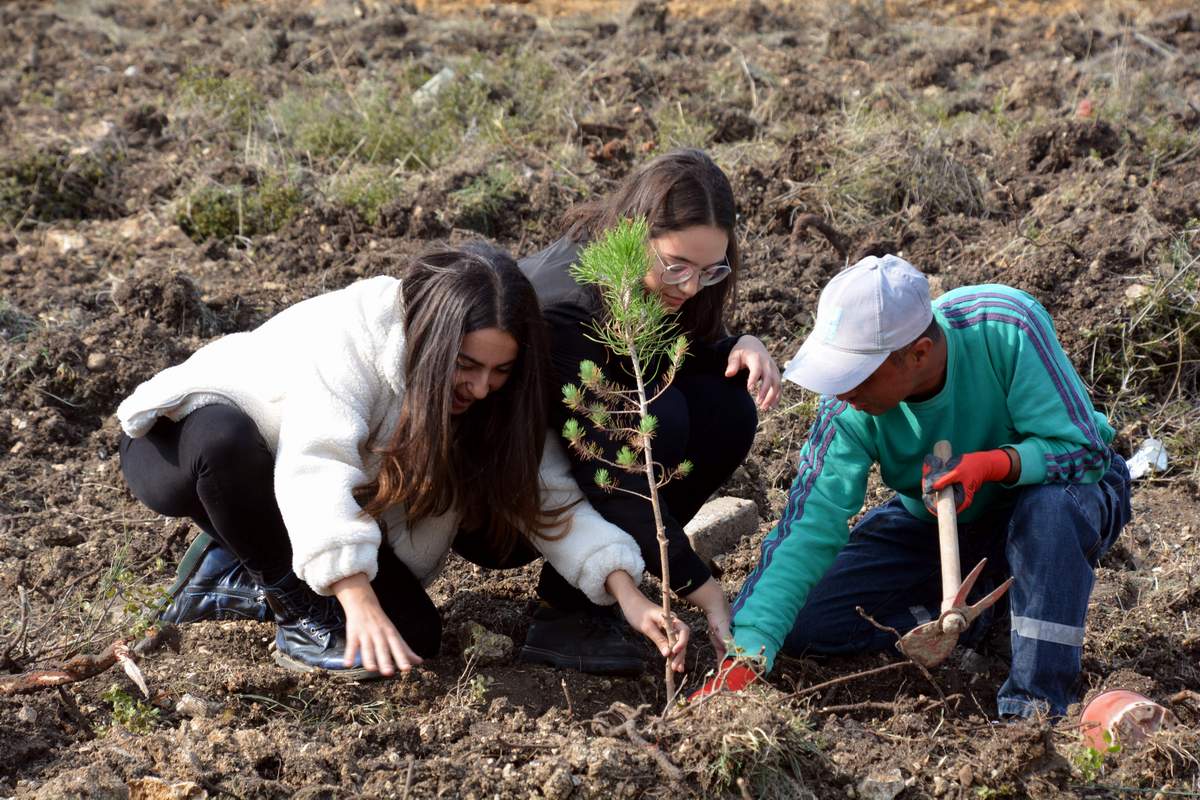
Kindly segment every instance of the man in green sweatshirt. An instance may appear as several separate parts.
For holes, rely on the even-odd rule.
[[[926,277],[903,259],[868,257],[833,278],[820,297],[815,327],[784,376],[822,395],[781,520],[763,542],[759,560],[733,605],[735,654],[762,657],[768,670],[778,652],[840,654],[892,647],[895,638],[871,626],[856,613],[855,606],[902,633],[939,615],[941,587],[936,519],[928,509],[931,493],[951,485],[958,501],[961,560],[968,568],[982,558],[1016,579],[1010,591],[1012,659],[1009,676],[997,694],[1000,716],[1061,715],[1076,698],[1086,613],[1096,565],[1130,517],[1130,479],[1123,460],[1109,448],[1114,430],[1097,410],[1058,341],[1049,314],[1031,295],[1003,285],[962,286],[931,303]],[[873,463],[896,497],[869,512],[850,532],[847,522],[862,508]],[[752,679],[748,666],[733,662],[716,684],[735,689]],[[947,463],[923,463],[937,441],[949,440],[956,455]]]

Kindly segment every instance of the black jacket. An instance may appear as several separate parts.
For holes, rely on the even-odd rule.
[[[549,407],[553,436],[559,434],[570,413],[562,401],[561,386],[579,382],[579,364],[588,359],[600,366],[608,379],[632,387],[631,371],[628,359],[619,357],[590,338],[592,324],[599,318],[602,310],[599,294],[593,287],[579,285],[568,270],[577,260],[582,244],[563,238],[547,248],[517,262],[534,287],[550,330],[552,371]],[[643,499],[619,492],[606,492],[593,483],[597,463],[584,460],[571,451],[572,470],[584,494],[601,515],[630,534],[639,543],[648,570],[660,575],[658,546],[651,505]],[[701,586],[710,576],[710,570],[691,548],[681,523],[664,507],[663,518],[669,543],[668,552],[672,590],[683,595]],[[681,373],[698,370],[724,372],[728,357],[738,337],[726,335],[712,342],[691,342]],[[647,495],[647,481],[641,473],[626,473],[618,476],[621,487]],[[621,444],[587,426],[589,438],[601,446],[611,459]]]

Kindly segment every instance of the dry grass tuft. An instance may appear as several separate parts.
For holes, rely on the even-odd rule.
[[[901,115],[870,110],[865,103],[847,110],[840,126],[831,133],[828,167],[811,186],[815,206],[823,209],[827,217],[842,225],[860,225],[877,222],[915,205],[929,218],[954,212],[972,216],[983,214],[985,208],[983,192],[979,180],[969,167],[953,155],[942,131],[936,127],[922,126]]]
[[[1084,332],[1090,344],[1084,373],[1099,405],[1106,408],[1117,429],[1140,423],[1146,427],[1145,433],[1165,440],[1178,468],[1190,472],[1193,481],[1200,481],[1200,405],[1196,399],[1200,390],[1200,222],[1195,221],[1168,244],[1161,247],[1152,261],[1157,270],[1126,290],[1126,303],[1120,318]]]
[[[669,753],[677,762],[698,772],[701,786],[714,793],[736,792],[758,798],[812,798],[816,796],[807,784],[822,769],[820,749],[808,718],[804,713],[780,703],[778,695],[769,690],[751,689],[736,695],[716,694],[702,701],[688,717],[675,721],[685,732],[685,738]]]

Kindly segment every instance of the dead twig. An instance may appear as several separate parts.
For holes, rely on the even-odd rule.
[[[12,639],[7,642],[3,651],[0,655],[0,666],[17,666],[17,662],[12,658],[13,648],[17,648],[18,654],[26,652],[26,640],[29,606],[27,593],[24,585],[18,585],[19,601],[19,624],[18,629]]]
[[[826,706],[816,709],[814,713],[842,713],[859,710],[873,710],[890,711],[894,714],[902,710],[898,701],[861,701],[853,703]],[[918,712],[928,711],[942,704],[940,700],[926,698],[924,703],[919,703],[914,710]],[[961,698],[961,695],[952,695],[946,700]]]
[[[841,713],[858,710],[870,710],[889,711],[894,714],[899,710],[896,702],[886,701],[863,701],[854,703],[826,706],[816,709],[814,713]]]
[[[164,625],[151,631],[146,637],[131,648],[123,639],[115,641],[99,654],[77,654],[60,665],[36,670],[31,670],[15,675],[0,677],[0,698],[36,692],[48,688],[60,687],[101,674],[119,662],[126,666],[127,673],[133,678],[129,665],[135,665],[135,657],[150,653],[166,644],[177,650],[179,634],[174,625]]]
[[[405,782],[402,794],[403,800],[407,800],[409,798],[412,786],[415,763],[415,757],[410,753],[407,760],[407,768]]]
[[[817,684],[797,690],[793,694],[794,698],[817,692],[832,686],[889,671],[907,666],[907,662],[899,661],[882,666],[842,676]]]
[[[574,717],[573,706],[572,700],[565,677],[559,680],[563,691],[567,706],[567,711],[569,716]]]

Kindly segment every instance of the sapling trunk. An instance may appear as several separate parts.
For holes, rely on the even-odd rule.
[[[644,456],[643,461],[646,473],[660,556],[661,601],[666,625],[666,636],[668,644],[668,655],[665,661],[664,678],[669,702],[675,696],[674,677],[670,655],[674,648],[675,642],[672,620],[670,590],[670,572],[668,560],[668,541],[663,523],[658,491],[658,477],[655,473],[651,439],[651,435],[643,434],[641,440]],[[649,415],[648,404],[643,376],[634,342],[629,341],[630,357],[637,386],[639,419],[646,419]]]
[[[595,472],[595,482],[602,490],[626,492],[650,502],[661,562],[662,607],[669,650],[664,672],[668,698],[674,699],[675,687],[670,654],[676,643],[672,619],[668,544],[658,489],[673,479],[685,477],[692,467],[686,460],[669,472],[654,460],[652,440],[658,424],[649,405],[670,385],[687,351],[687,338],[675,335],[675,322],[669,317],[659,298],[645,291],[644,280],[650,262],[647,250],[648,227],[644,221],[625,220],[584,249],[572,272],[579,282],[598,286],[604,307],[602,319],[593,325],[593,339],[616,355],[627,357],[634,388],[607,379],[597,364],[586,360],[580,364],[580,383],[563,386],[564,401],[570,410],[581,413],[594,429],[624,444],[611,459],[594,441],[589,441],[583,424],[577,418],[568,419],[562,433],[578,456],[603,464]],[[645,473],[647,493],[622,487],[608,468],[629,474]],[[667,359],[664,374],[648,389],[648,373]]]

